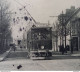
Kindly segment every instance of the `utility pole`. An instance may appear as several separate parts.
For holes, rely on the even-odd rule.
[[[62,45],[64,45],[64,40],[63,42],[64,38],[63,40],[64,36],[63,38],[64,34],[64,33],[63,29],[64,31],[63,26],[64,26],[63,19],[63,10],[62,12],[62,17],[61,15],[62,20],[61,24],[62,28]]]
[[[65,48],[66,46],[66,24],[65,26]]]
[[[61,45],[61,34],[60,36],[60,47]]]
[[[63,10],[61,16],[62,14],[61,18],[61,22],[62,30],[62,45],[64,45],[64,38],[63,40],[64,36],[64,30],[63,32],[64,28],[64,21],[63,23],[64,17],[63,19],[64,15],[63,17]],[[54,18],[55,17],[60,17],[58,16],[49,16]],[[60,42],[61,42],[61,35],[60,37]],[[60,44],[61,44],[61,43],[60,43]]]
[[[3,45],[3,41],[2,38],[3,40],[2,36],[3,38],[2,33],[2,27],[0,28],[1,36],[1,49]],[[2,24],[2,5],[1,7],[1,26]]]

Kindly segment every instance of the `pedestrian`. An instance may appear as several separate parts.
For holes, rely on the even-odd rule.
[[[71,52],[73,55],[73,47],[71,47]]]
[[[67,45],[64,50],[67,54]]]
[[[62,48],[61,50],[62,46],[61,45],[59,46],[60,52],[62,52]]]
[[[62,54],[63,56],[64,53],[64,45],[61,46]]]
[[[22,46],[20,46],[20,47],[22,51]]]
[[[71,52],[73,55],[73,43],[71,39]]]
[[[67,51],[71,50],[70,49],[69,45],[67,45],[66,48]]]
[[[67,45],[67,50],[70,51],[70,47],[71,46]]]
[[[14,44],[13,47],[14,53],[16,49],[16,48]]]

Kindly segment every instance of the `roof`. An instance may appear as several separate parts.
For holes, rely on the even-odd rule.
[[[36,29],[47,28],[53,28],[51,27],[33,27],[30,29]]]
[[[80,10],[80,8],[77,8],[77,9],[69,18],[65,23],[66,24],[77,14]]]

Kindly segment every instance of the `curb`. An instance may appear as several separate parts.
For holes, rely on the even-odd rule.
[[[9,50],[4,53],[0,56],[0,62],[5,60],[10,53],[11,51],[11,47]]]
[[[53,55],[51,56],[58,57],[80,57],[80,54],[71,54],[67,55]]]

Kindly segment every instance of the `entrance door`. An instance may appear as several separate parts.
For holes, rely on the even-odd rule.
[[[78,37],[72,37],[71,43],[71,47],[73,51],[78,51]]]

